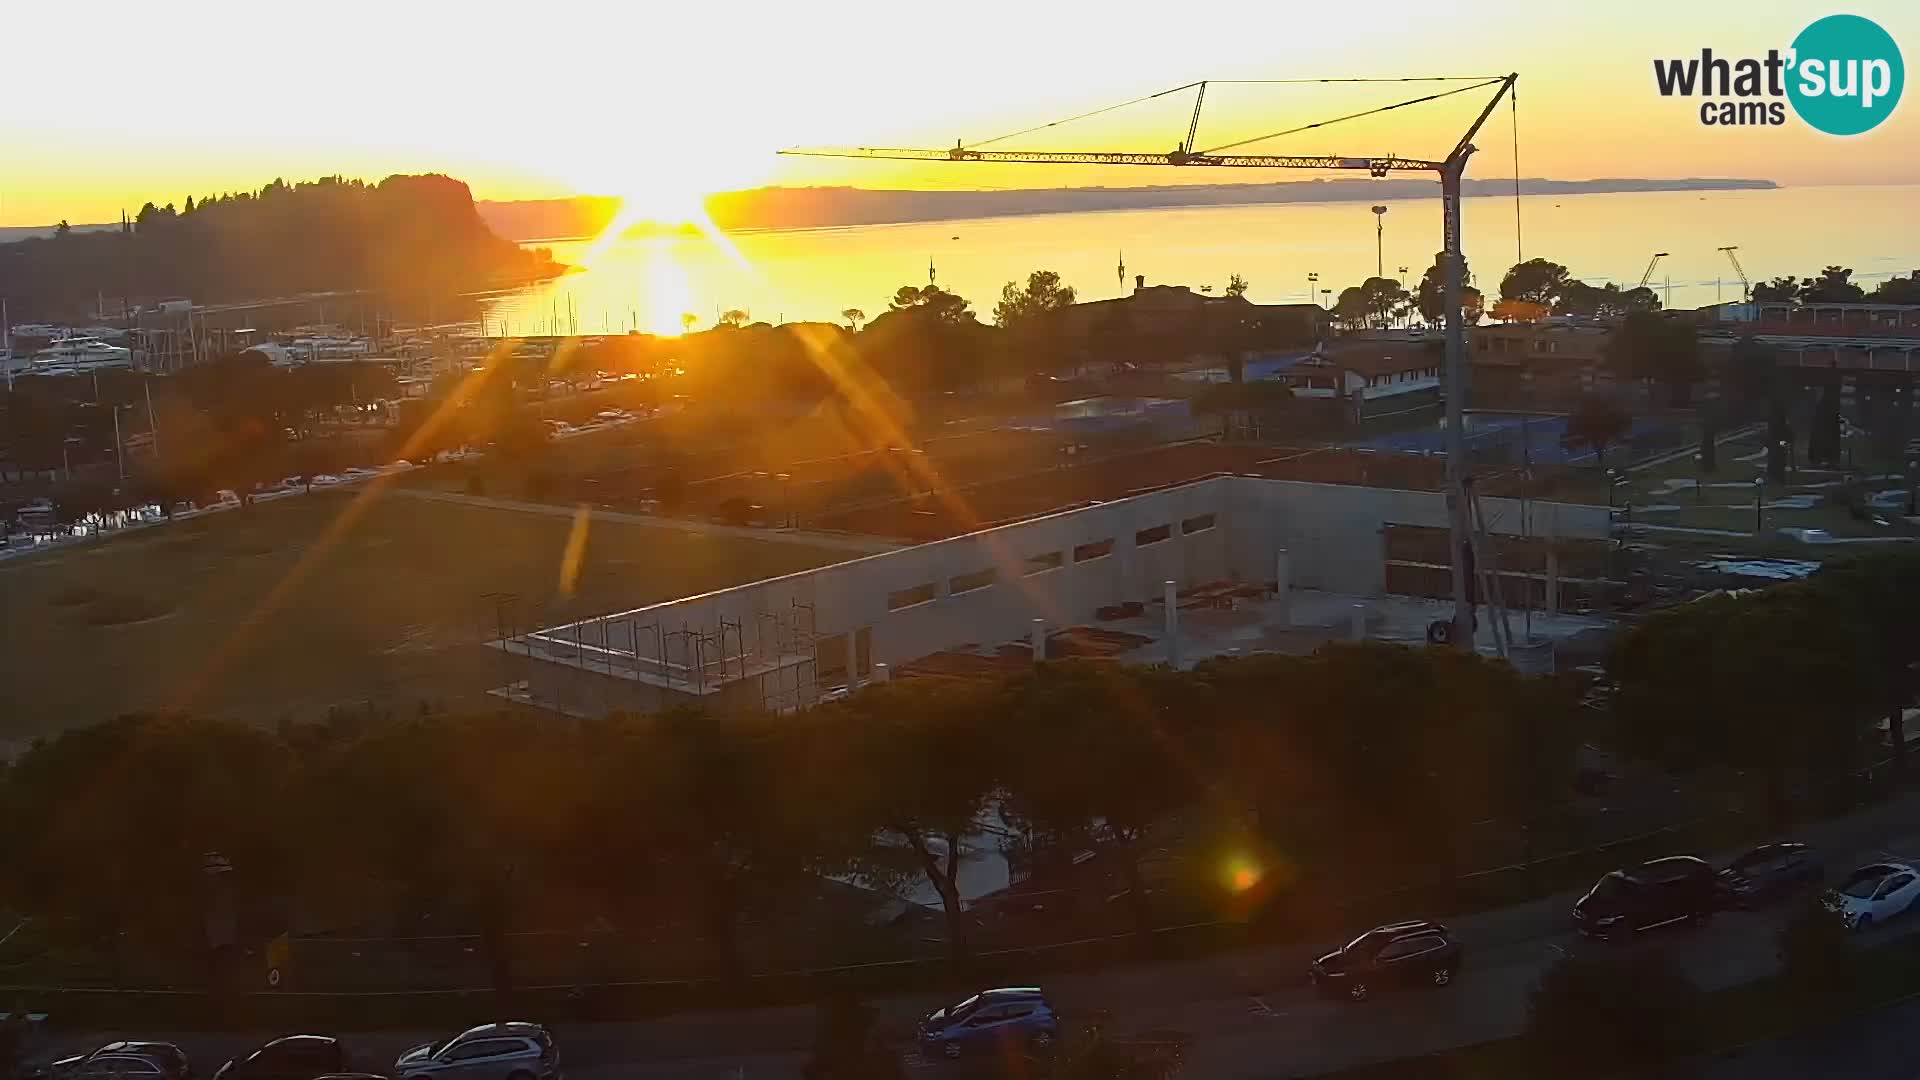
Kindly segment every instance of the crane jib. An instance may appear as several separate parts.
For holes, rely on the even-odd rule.
[[[1391,171],[1438,172],[1445,164],[1439,161],[1393,157],[1361,157],[1323,155],[1199,154],[1176,150],[1164,153],[1076,151],[989,151],[960,147],[939,149],[862,147],[782,150],[783,154],[878,159],[962,161],[1047,164],[1088,164],[1315,169],[1365,171],[1380,177]]]

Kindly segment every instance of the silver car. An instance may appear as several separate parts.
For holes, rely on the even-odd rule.
[[[406,1051],[396,1060],[393,1073],[400,1080],[559,1080],[560,1058],[550,1033],[541,1025],[524,1022],[505,1022],[474,1027],[442,1042],[423,1044]]]

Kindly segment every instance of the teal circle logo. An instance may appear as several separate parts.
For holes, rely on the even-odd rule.
[[[1898,47],[1891,35],[1870,19],[1854,15],[1831,15],[1811,23],[1794,40],[1787,94],[1797,114],[1812,127],[1832,135],[1855,135],[1871,130],[1893,113],[1904,87],[1904,64]]]

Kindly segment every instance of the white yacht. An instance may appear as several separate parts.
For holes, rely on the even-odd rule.
[[[26,373],[37,375],[80,375],[108,369],[131,369],[133,365],[132,351],[127,347],[113,345],[94,337],[68,337],[54,342],[32,356]]]

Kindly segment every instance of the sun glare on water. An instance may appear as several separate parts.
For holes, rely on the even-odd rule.
[[[648,163],[634,167],[640,176],[628,173],[614,183],[582,186],[604,190],[624,190],[618,209],[602,231],[577,258],[581,267],[595,267],[622,238],[636,239],[645,245],[645,307],[648,313],[646,329],[655,334],[682,334],[682,313],[699,310],[689,274],[677,254],[688,243],[709,243],[738,268],[752,271],[744,256],[712,219],[704,205],[713,185],[688,173]],[[697,241],[681,232],[689,227],[700,235]],[[657,229],[652,235],[634,234],[641,229]]]

